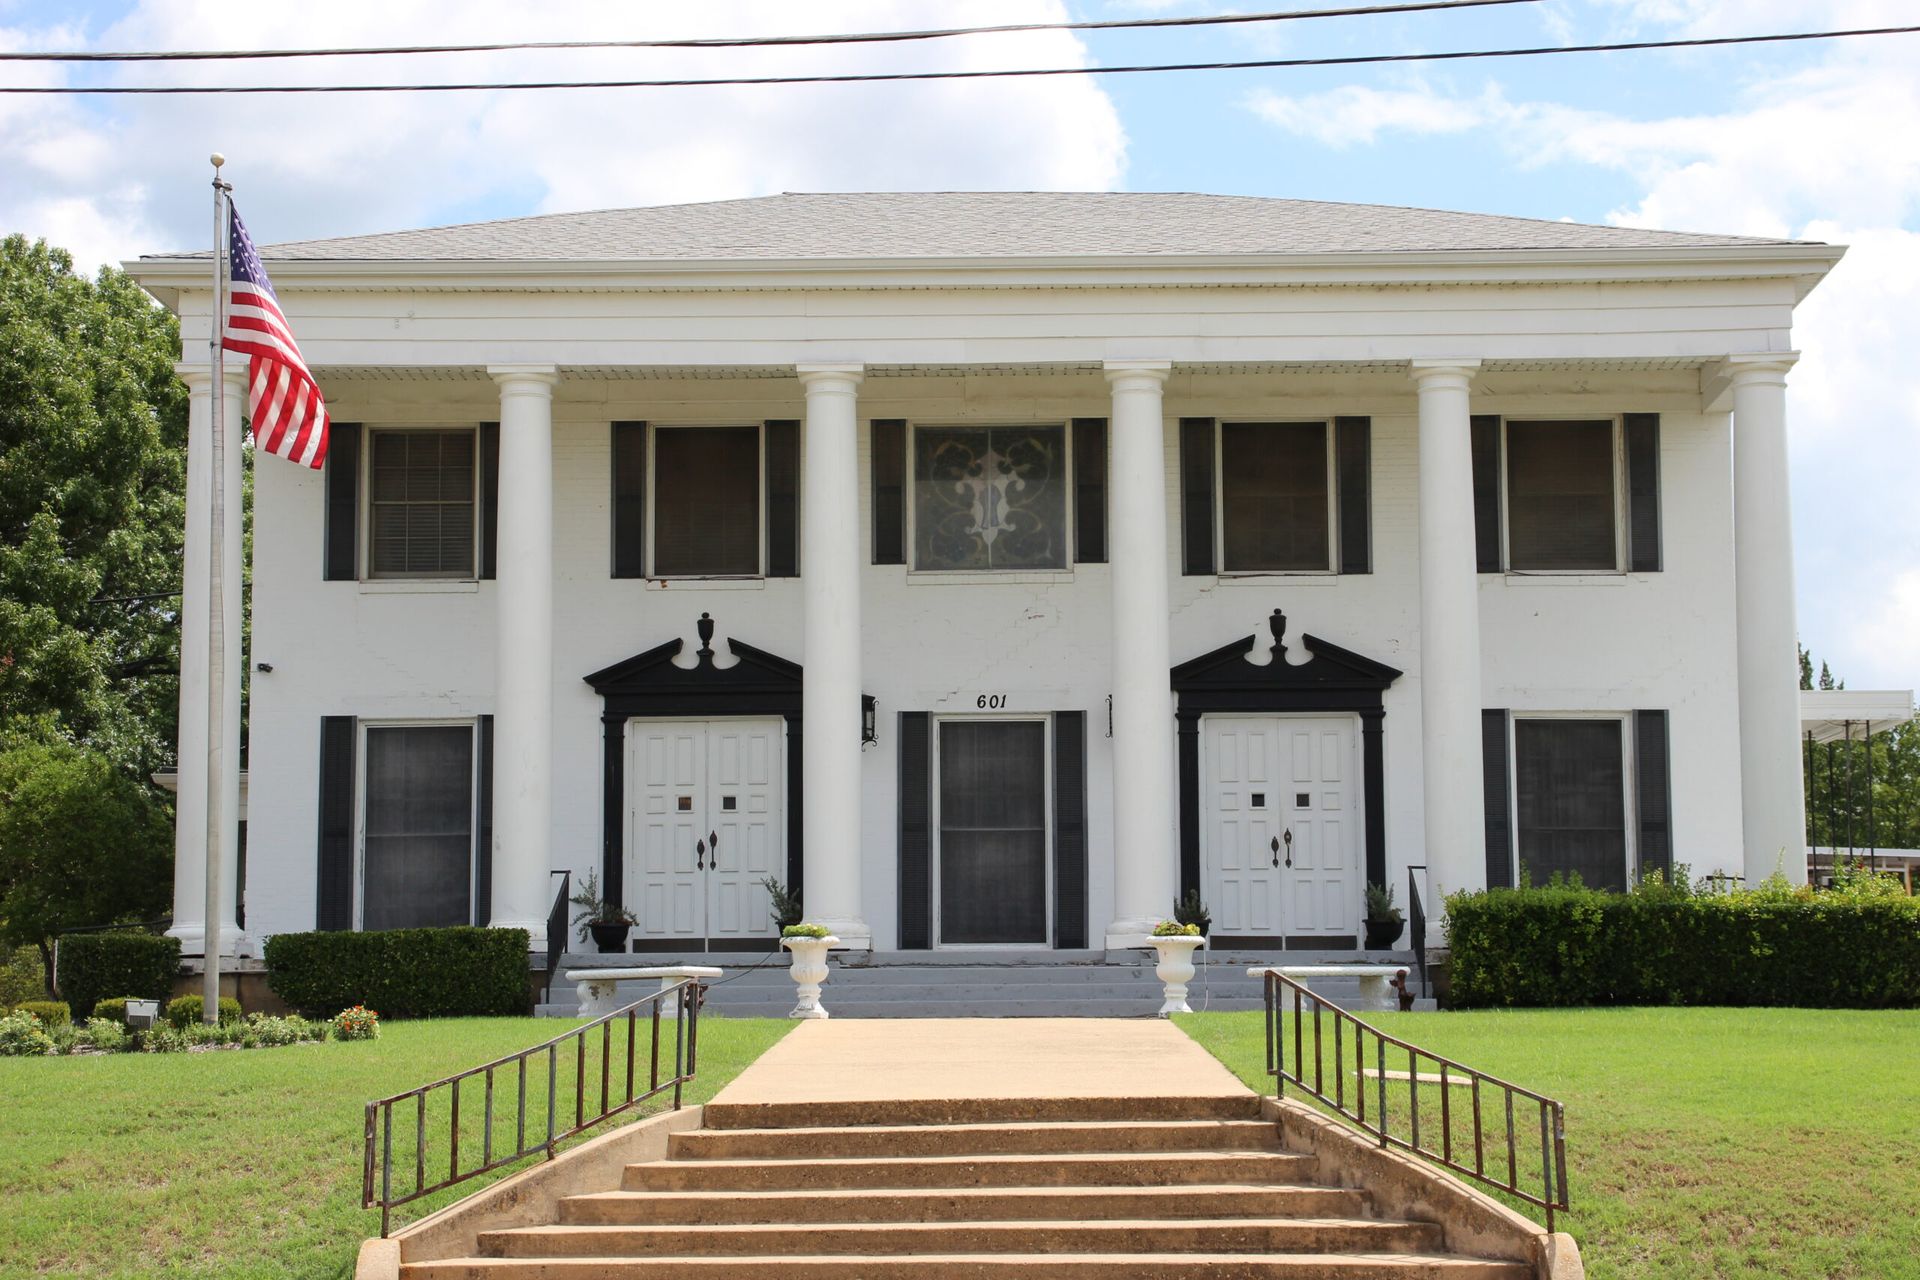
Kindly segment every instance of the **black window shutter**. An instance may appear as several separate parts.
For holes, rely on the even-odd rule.
[[[477,769],[475,837],[474,905],[473,924],[484,927],[490,923],[492,912],[491,898],[493,811],[493,756],[494,716],[484,715],[478,718],[476,741]]]
[[[1671,872],[1673,863],[1670,798],[1670,760],[1668,712],[1664,710],[1642,710],[1634,712],[1635,758],[1635,789],[1638,806],[1638,860],[1641,877],[1656,871],[1666,874]]]
[[[873,541],[872,562],[877,565],[905,565],[905,490],[906,422],[899,419],[873,420],[870,425],[870,457],[872,496]]]
[[[1105,418],[1075,418],[1072,425],[1073,437],[1075,526],[1074,559],[1077,563],[1106,563],[1107,557],[1108,424]]]
[[[1054,714],[1055,792],[1054,801],[1055,891],[1055,946],[1059,949],[1079,949],[1087,947],[1087,867],[1086,712],[1066,711]]]
[[[316,916],[316,929],[333,931],[350,930],[353,924],[353,834],[355,801],[355,719],[350,716],[328,716],[321,719]]]
[[[1335,420],[1339,545],[1338,572],[1342,574],[1363,574],[1371,572],[1371,522],[1370,501],[1371,417],[1340,417]]]
[[[1483,760],[1486,870],[1488,888],[1513,887],[1513,863],[1511,849],[1511,799],[1509,779],[1508,711],[1504,709],[1483,710]]]
[[[796,420],[767,421],[764,428],[765,486],[767,510],[767,576],[771,578],[799,577],[799,519],[800,423]]]
[[[1660,415],[1647,413],[1624,415],[1628,494],[1629,567],[1632,572],[1657,572],[1663,569],[1661,531],[1659,465]]]
[[[499,493],[499,423],[485,422],[479,425],[480,507],[480,530],[481,540],[478,577],[483,580],[495,579],[497,575],[497,524]]]
[[[1472,481],[1476,535],[1477,571],[1481,573],[1498,573],[1503,571],[1501,551],[1502,514],[1501,507],[1501,419],[1495,415],[1476,415],[1471,418]]]
[[[1215,424],[1212,418],[1181,418],[1179,443],[1183,561],[1182,573],[1186,575],[1210,575],[1216,572],[1214,501]]]
[[[900,947],[908,951],[931,948],[931,916],[932,896],[931,873],[931,726],[929,712],[902,712],[900,718]]]
[[[325,517],[323,540],[323,579],[329,581],[352,581],[358,578],[357,535],[359,520],[358,487],[362,430],[360,424],[335,422],[330,425],[327,455],[324,465]]]
[[[646,457],[647,426],[645,422],[624,421],[612,423],[611,576],[615,578],[641,578],[645,576]]]

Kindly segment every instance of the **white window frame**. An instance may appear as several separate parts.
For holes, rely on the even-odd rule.
[[[1502,571],[1505,575],[1520,577],[1544,577],[1619,576],[1627,573],[1627,508],[1624,418],[1617,414],[1561,414],[1500,415],[1499,499],[1500,505],[1500,552]],[[1510,505],[1510,466],[1509,425],[1514,419],[1527,424],[1560,422],[1578,423],[1607,421],[1612,427],[1612,469],[1614,552],[1612,568],[1547,569],[1517,569],[1512,566],[1511,537],[1513,522]]]
[[[480,455],[480,428],[478,424],[435,423],[367,425],[365,447],[360,450],[358,485],[361,501],[358,575],[362,583],[428,582],[435,583],[469,583],[479,581],[485,513],[482,508],[484,462]],[[467,433],[474,439],[474,454],[472,508],[474,513],[471,568],[467,573],[432,573],[376,574],[374,570],[374,520],[373,469],[374,437],[381,434],[418,434],[427,432]]]
[[[369,788],[367,781],[368,751],[368,730],[445,727],[468,727],[472,733],[471,767],[469,784],[470,830],[468,870],[469,923],[473,922],[478,903],[478,861],[481,851],[477,848],[481,829],[479,806],[481,792],[479,722],[478,717],[450,717],[446,718],[397,718],[363,719],[356,722],[355,763],[352,918],[352,931],[364,931],[364,877],[366,850],[366,808]]]
[[[646,484],[644,528],[646,579],[654,581],[750,582],[764,580],[767,576],[769,524],[766,467],[766,431],[764,422],[681,422],[649,423],[646,430]],[[656,529],[659,512],[657,489],[659,474],[655,446],[661,430],[753,429],[756,441],[756,517],[758,529],[756,567],[754,572],[729,574],[660,574],[655,569]]]
[[[985,420],[926,422],[908,421],[905,447],[904,535],[906,542],[909,576],[949,582],[975,580],[1017,581],[1039,575],[1048,578],[1071,577],[1076,567],[1074,468],[1074,430],[1067,420],[1019,418]],[[1041,428],[1061,430],[1063,442],[1063,460],[1061,482],[1064,490],[1062,527],[1064,558],[1061,567],[1048,567],[960,569],[940,567],[922,568],[918,562],[917,517],[918,501],[917,434],[923,428],[930,430],[990,430],[1008,428]]]
[[[964,951],[1051,950],[1054,942],[1056,877],[1057,873],[1055,841],[1056,820],[1055,725],[1052,713],[1008,712],[996,713],[935,714],[930,717],[932,725],[930,752],[930,849],[929,872],[931,903],[930,937],[932,950]],[[1000,943],[949,943],[942,940],[941,862],[943,857],[941,803],[942,779],[941,724],[952,722],[983,722],[1039,722],[1043,727],[1042,779],[1044,796],[1045,894],[1042,937],[1038,942]]]
[[[1221,419],[1214,422],[1213,437],[1215,505],[1213,535],[1218,576],[1224,578],[1313,578],[1334,576],[1338,571],[1339,539],[1339,516],[1333,418],[1299,418]],[[1231,569],[1225,564],[1226,512],[1224,442],[1224,429],[1228,426],[1302,426],[1317,423],[1321,424],[1325,465],[1325,484],[1328,533],[1327,567],[1318,569]]]
[[[1615,721],[1619,725],[1621,751],[1625,873],[1625,882],[1629,889],[1636,883],[1639,854],[1637,839],[1636,745],[1632,731],[1633,713],[1629,711],[1608,711],[1514,710],[1509,716],[1506,758],[1509,805],[1510,884],[1519,885],[1521,869],[1520,832],[1520,798],[1518,788],[1518,724],[1524,720],[1564,721],[1583,720]]]

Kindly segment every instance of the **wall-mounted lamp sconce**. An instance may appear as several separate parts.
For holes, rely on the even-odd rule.
[[[863,749],[877,743],[877,700],[871,695],[862,695],[862,729],[861,744]]]
[[[272,664],[267,662],[258,662],[256,665],[256,671],[264,674],[268,674],[272,673],[274,669]]]

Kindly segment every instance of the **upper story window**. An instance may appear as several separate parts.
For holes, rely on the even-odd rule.
[[[1621,567],[1620,446],[1616,421],[1608,420],[1510,420],[1505,423],[1506,563],[1510,570],[1524,572],[1617,572]]]
[[[913,526],[914,568],[921,570],[1065,570],[1068,566],[1068,498],[1069,480],[1067,434],[1063,425],[1046,426],[938,427],[917,425],[913,430]]]
[[[478,487],[476,431],[469,429],[379,429],[369,432],[368,464],[368,547],[366,571],[369,578],[475,578]]]
[[[1222,569],[1226,572],[1328,572],[1333,569],[1332,486],[1327,422],[1222,423],[1219,429]]]
[[[652,577],[750,577],[762,574],[761,428],[757,426],[703,426],[699,427],[657,427],[653,432]]]

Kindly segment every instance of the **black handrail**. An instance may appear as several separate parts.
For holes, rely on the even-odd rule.
[[[1386,1035],[1275,969],[1265,972],[1267,1073],[1275,1078],[1277,1097],[1291,1084],[1386,1146],[1398,1147],[1545,1210],[1547,1231],[1553,1231],[1556,1211],[1568,1208],[1563,1103]],[[1540,1170],[1522,1182],[1515,1104],[1538,1111]],[[1421,1087],[1438,1088],[1437,1147],[1429,1093],[1427,1122],[1423,1130]],[[1470,1089],[1470,1106],[1465,1117],[1453,1106],[1453,1089]],[[1388,1050],[1405,1054],[1406,1071],[1388,1070]],[[1483,1092],[1493,1092],[1498,1109],[1490,1120],[1483,1112]],[[1390,1109],[1390,1084],[1396,1097],[1405,1084],[1404,1103],[1397,1112]],[[1487,1137],[1494,1138],[1495,1156],[1489,1167]],[[1463,1156],[1470,1131],[1472,1161]],[[1505,1153],[1503,1178],[1498,1153],[1502,1145]],[[1375,1096],[1369,1115],[1369,1085]],[[1422,1063],[1436,1070],[1422,1074]]]
[[[570,903],[570,870],[555,870],[551,874],[561,876],[561,885],[549,913],[546,934],[546,968],[542,1000],[550,1004],[552,984],[559,960],[565,953],[569,925],[568,910]]]
[[[1431,996],[1428,975],[1427,944],[1427,924],[1423,901],[1416,872],[1426,872],[1425,865],[1408,867],[1409,885],[1409,920],[1412,933],[1412,944],[1421,986],[1421,994],[1424,999]]]
[[[389,1235],[392,1209],[540,1152],[552,1159],[559,1143],[671,1089],[673,1110],[681,1107],[683,1083],[694,1079],[697,1067],[697,1022],[705,987],[691,978],[665,988],[539,1045],[398,1094],[370,1102],[365,1106],[362,1207],[381,1209],[381,1237]],[[483,1080],[483,1131],[477,1162],[462,1168],[460,1110],[462,1081]],[[394,1190],[394,1107],[411,1099],[414,1103],[411,1189]],[[448,1100],[446,1175],[428,1181],[428,1098],[444,1093]],[[573,1124],[563,1126],[559,1084],[564,1046],[573,1041]],[[539,1121],[537,1070],[533,1135],[529,1142],[529,1063],[545,1057],[545,1116]],[[661,1009],[667,999],[677,1002],[668,1078],[661,1077]],[[598,1107],[588,1108],[588,1038],[598,1032]],[[614,1026],[625,1021],[624,1090],[613,1089]],[[637,1093],[637,1032],[643,1020],[650,1025],[649,1066],[640,1069],[648,1087]],[[513,1071],[513,1088],[501,1115],[496,1105],[496,1075],[504,1070]],[[496,1152],[496,1124],[508,1127],[512,1149]],[[440,1136],[437,1117],[432,1137]]]

